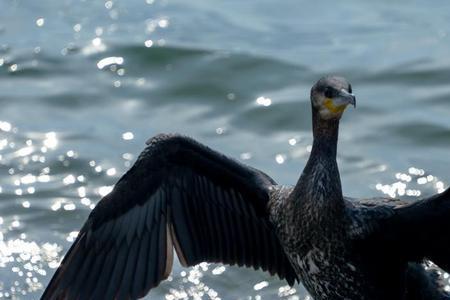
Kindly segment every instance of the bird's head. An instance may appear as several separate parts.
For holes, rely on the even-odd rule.
[[[340,119],[346,107],[351,103],[355,108],[356,104],[356,100],[355,96],[352,92],[351,86],[345,78],[336,76],[327,76],[320,79],[311,89],[311,101],[313,106],[318,112],[321,118],[326,120],[331,119]]]

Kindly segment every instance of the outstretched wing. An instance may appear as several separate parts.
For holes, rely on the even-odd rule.
[[[408,261],[421,261],[425,259],[430,260],[446,271],[450,273],[450,188],[444,192],[425,199],[408,204],[397,202],[383,203],[378,201],[377,206],[372,208],[368,207],[360,212],[365,216],[368,232],[364,238],[375,244],[385,247],[394,254]]]
[[[395,232],[398,247],[406,253],[410,259],[416,260],[420,260],[425,258],[430,260],[446,271],[450,273],[450,188],[442,193],[406,206],[395,209],[396,214],[387,223],[387,229],[391,228]]]
[[[111,193],[104,197],[93,211],[43,294],[42,299],[134,299],[142,297],[171,273],[174,247],[182,265],[191,266],[204,261],[259,268],[285,279],[292,285],[297,278],[270,224],[266,206],[269,199],[268,187],[276,183],[264,173],[236,162],[186,137],[175,135],[160,135],[148,141],[148,146],[139,157],[134,165],[118,182]]]

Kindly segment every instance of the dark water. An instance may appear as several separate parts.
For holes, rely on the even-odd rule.
[[[388,195],[410,199],[435,193],[450,185],[450,6],[447,1],[430,2],[380,1],[375,3],[352,1],[337,6],[331,1],[316,3],[304,1],[184,1],[178,0],[102,1],[50,0],[38,1],[0,0],[0,298],[37,299],[95,203],[107,192],[143,148],[146,139],[160,132],[180,132],[191,136],[229,155],[264,170],[280,183],[294,184],[304,165],[311,146],[309,88],[322,74],[337,73],[349,78],[357,95],[358,109],[347,111],[342,122],[339,151],[339,160],[344,192],[350,196]],[[183,269],[176,263],[172,278],[150,293],[153,299],[306,299],[303,287],[286,288],[286,284],[261,272],[237,268],[203,264],[191,269]]]

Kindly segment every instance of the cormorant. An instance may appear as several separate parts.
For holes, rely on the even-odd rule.
[[[281,186],[264,173],[227,157],[187,137],[162,134],[148,140],[148,145],[131,168],[117,183],[111,193],[105,196],[94,209],[43,294],[42,299],[135,299],[144,296],[171,273],[174,248],[182,265],[191,266],[204,261],[251,267],[264,270],[277,275],[292,285],[297,281],[302,282],[314,299],[356,299],[360,300],[401,299],[450,299],[437,280],[437,275],[423,265],[424,260],[430,260],[446,271],[450,271],[450,189],[426,199],[410,203],[381,198],[361,200],[347,198],[342,195],[340,177],[336,160],[339,121],[348,104],[355,105],[355,97],[347,80],[341,77],[328,76],[321,79],[312,87],[311,96],[314,141],[310,157],[295,187]]]

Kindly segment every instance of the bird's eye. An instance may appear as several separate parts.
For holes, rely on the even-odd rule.
[[[349,83],[348,92],[351,93],[352,93],[352,88],[350,84]]]
[[[330,98],[334,97],[333,96],[333,90],[330,88],[326,88],[324,93],[325,97]]]

